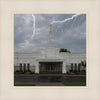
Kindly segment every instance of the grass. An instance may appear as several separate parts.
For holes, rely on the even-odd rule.
[[[63,82],[64,86],[86,86],[86,82],[70,82],[66,83],[64,83]]]
[[[14,74],[22,74],[22,72],[14,72]]]
[[[14,84],[14,86],[37,86],[34,84]]]
[[[77,74],[82,75],[86,75],[86,72],[77,72]]]
[[[86,72],[67,72],[68,75],[86,75]]]
[[[15,75],[22,74],[27,74],[25,75],[30,74],[34,74],[34,72],[14,72]]]
[[[86,82],[67,82],[62,84],[64,84],[64,86],[86,86]],[[26,84],[22,83],[24,84],[19,84],[15,83],[14,86],[36,86],[36,84]]]

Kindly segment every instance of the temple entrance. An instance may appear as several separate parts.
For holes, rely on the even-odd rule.
[[[45,73],[47,74],[54,73],[52,74],[56,73],[54,74],[58,73],[62,73],[62,62],[39,62],[40,67],[39,65],[40,73]]]

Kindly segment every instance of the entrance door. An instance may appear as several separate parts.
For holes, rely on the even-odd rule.
[[[48,73],[46,74],[53,73],[62,73],[62,62],[39,62],[40,66],[39,65],[40,69],[40,73]]]

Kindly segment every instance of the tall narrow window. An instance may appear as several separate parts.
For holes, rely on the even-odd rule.
[[[71,65],[71,71],[73,71],[73,62]]]
[[[75,71],[77,71],[77,64],[75,64]]]
[[[80,64],[78,64],[78,70],[80,73]]]
[[[24,64],[24,71],[26,71],[26,64]]]
[[[20,72],[22,72],[22,64],[20,64]]]
[[[27,64],[27,70],[30,71],[30,64]]]

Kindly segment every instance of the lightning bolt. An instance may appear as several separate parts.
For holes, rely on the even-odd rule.
[[[74,15],[70,18],[65,19],[61,21],[52,21],[51,24],[59,23],[63,23],[73,19],[78,16],[82,14],[76,14]],[[35,17],[32,13],[33,23],[33,30],[32,39],[35,35]]]
[[[76,14],[74,15],[70,18],[65,19],[61,21],[55,21],[51,22],[51,24],[58,23],[63,23],[73,19],[74,18],[82,14]]]
[[[32,39],[35,35],[35,17],[32,13],[33,21],[33,30]]]

